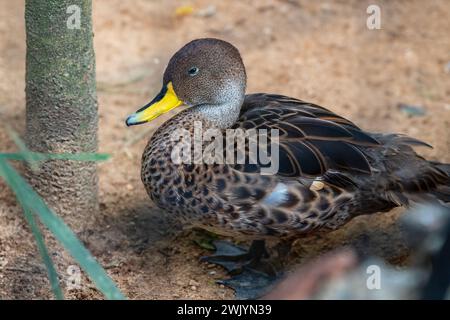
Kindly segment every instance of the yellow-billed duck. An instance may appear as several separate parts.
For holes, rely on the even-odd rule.
[[[363,131],[352,122],[320,106],[282,95],[258,93],[246,95],[246,72],[239,51],[228,42],[210,38],[194,40],[182,47],[170,60],[164,74],[162,90],[154,99],[126,120],[128,126],[147,122],[183,104],[189,107],[174,116],[157,129],[143,153],[141,178],[150,197],[162,209],[182,220],[185,225],[204,228],[218,233],[257,240],[252,248],[268,237],[282,239],[296,237],[319,230],[332,230],[340,227],[356,216],[389,210],[419,199],[432,198],[450,201],[449,165],[430,162],[417,155],[412,147],[426,144],[415,139],[396,134],[376,134]],[[229,128],[256,129],[278,129],[278,153],[279,169],[274,175],[260,174],[264,167],[260,162],[239,164],[231,163],[175,163],[172,159],[172,151],[178,142],[170,134],[183,127],[192,135],[195,130],[194,122],[200,123],[203,130],[214,128],[224,132]],[[244,151],[248,157],[249,152],[247,143]]]

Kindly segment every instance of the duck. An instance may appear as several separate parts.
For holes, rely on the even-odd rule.
[[[243,61],[237,48],[223,39],[203,38],[189,42],[173,55],[164,71],[162,89],[156,97],[126,119],[127,127],[149,122],[174,109],[184,106],[183,110],[170,118],[154,132],[142,155],[141,179],[150,198],[156,205],[188,227],[196,227],[234,238],[253,241],[249,250],[232,252],[221,244],[223,254],[218,254],[211,259],[218,263],[223,259],[222,265],[233,269],[237,255],[249,263],[265,255],[264,241],[268,239],[282,240],[299,238],[309,234],[336,230],[358,216],[388,211],[396,207],[410,205],[418,201],[432,200],[447,204],[450,200],[450,165],[426,160],[415,152],[414,148],[420,146],[431,147],[426,143],[406,135],[391,133],[374,133],[365,131],[349,120],[321,106],[283,95],[262,93],[246,94],[247,75]],[[192,157],[184,161],[174,161],[174,149],[180,149],[180,140],[173,137],[175,133],[191,137],[186,154],[195,154],[195,140],[204,148],[209,143],[192,138],[199,127],[204,132],[210,130],[224,135],[213,140],[223,142],[228,131],[246,132],[256,129],[266,141],[270,163],[264,163],[259,158],[250,162],[249,141],[239,150],[245,159],[241,163],[225,161],[193,161]],[[276,171],[267,173],[272,162],[277,162]]]

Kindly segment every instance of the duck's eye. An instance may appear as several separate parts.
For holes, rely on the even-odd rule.
[[[190,76],[194,76],[198,74],[199,70],[197,67],[193,67],[188,70],[188,73]]]

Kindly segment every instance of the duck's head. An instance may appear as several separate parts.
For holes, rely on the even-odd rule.
[[[148,122],[169,111],[182,105],[190,106],[193,111],[202,113],[202,116],[221,127],[228,127],[236,121],[245,95],[246,79],[245,69],[239,52],[234,46],[227,42],[218,39],[206,38],[191,41],[174,54],[170,60],[164,74],[162,90],[152,101],[127,118],[126,122],[127,126]]]

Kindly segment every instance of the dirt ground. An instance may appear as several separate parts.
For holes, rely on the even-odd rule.
[[[299,1],[277,0],[216,1],[210,0],[163,1],[139,0],[130,1],[110,0],[94,0],[94,21],[100,121],[99,151],[112,154],[112,159],[99,165],[101,209],[95,225],[87,226],[80,235],[86,245],[106,269],[126,296],[132,299],[216,299],[233,298],[233,291],[215,284],[215,279],[226,276],[222,270],[199,262],[198,257],[209,253],[194,243],[195,233],[175,233],[164,212],[153,207],[140,180],[140,160],[143,149],[153,130],[169,116],[162,117],[156,124],[129,128],[124,125],[125,118],[155,95],[160,88],[162,73],[170,56],[187,41],[200,37],[217,37],[230,41],[240,49],[247,68],[249,92],[268,92],[285,94],[322,105],[350,119],[366,130],[408,134],[432,144],[435,149],[418,151],[430,159],[450,162],[450,7],[449,0],[420,1]],[[14,196],[0,180],[0,299],[44,299],[52,297],[45,271],[33,239]],[[15,147],[4,130],[5,122],[23,134],[25,105],[24,88],[25,59],[24,0],[0,0],[0,151],[14,151]],[[366,253],[380,256],[400,267],[408,264],[408,252],[398,220],[403,211],[399,209],[388,213],[358,217],[342,229],[322,237],[312,236],[296,243],[292,267],[342,245],[353,245]],[[73,262],[65,251],[47,236],[67,298],[99,298],[103,297],[83,274],[80,289],[70,290],[64,285],[69,278],[66,270]],[[381,6],[381,30],[369,30],[366,26],[366,7],[373,2]],[[399,102],[421,106],[425,113],[421,116],[408,114],[398,107]],[[184,15],[176,14],[182,5],[192,5],[195,11]]]

